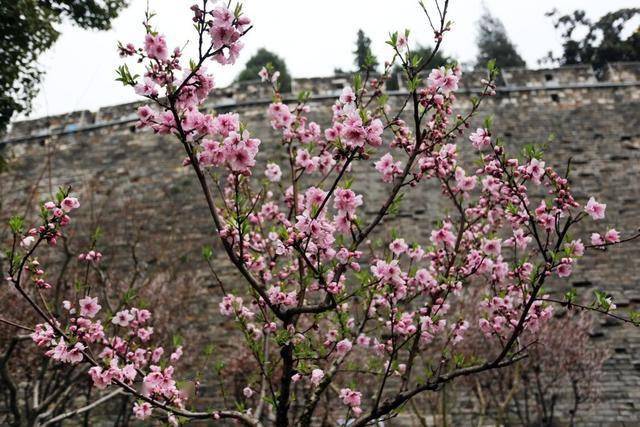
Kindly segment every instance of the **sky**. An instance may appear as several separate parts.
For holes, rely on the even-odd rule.
[[[352,69],[356,31],[361,28],[372,40],[372,50],[381,62],[391,57],[390,47],[384,43],[390,32],[411,29],[410,41],[432,45],[432,34],[416,0],[244,0],[244,11],[252,19],[254,27],[244,39],[245,46],[237,65],[222,67],[212,63],[209,69],[215,75],[216,85],[221,87],[229,84],[242,69],[242,65],[258,48],[265,47],[284,58],[293,77],[331,76],[335,68]],[[65,21],[60,26],[61,36],[55,45],[39,59],[47,73],[29,119],[79,110],[96,110],[103,106],[125,103],[138,99],[132,90],[115,81],[115,68],[123,63],[116,51],[117,41],[130,42],[140,46],[144,35],[142,23],[147,0],[130,0],[130,4],[113,23],[113,29],[105,32],[82,30]],[[442,51],[464,62],[472,62],[476,54],[477,21],[484,5],[504,23],[509,36],[530,67],[539,67],[538,60],[546,55],[549,50],[559,51],[561,40],[550,19],[543,15],[555,7],[565,13],[581,7],[592,19],[619,8],[637,6],[637,0],[492,0],[450,0],[449,18],[454,24],[453,29],[445,38]],[[157,29],[166,35],[170,46],[187,46],[187,53],[195,41],[188,42],[194,36],[189,7],[196,0],[148,0],[149,6],[158,15],[153,19]]]

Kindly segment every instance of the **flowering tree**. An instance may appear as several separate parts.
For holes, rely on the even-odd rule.
[[[541,151],[532,147],[519,157],[509,155],[504,143],[492,135],[490,120],[465,138],[465,133],[483,100],[494,95],[497,69],[490,63],[482,88],[465,115],[456,113],[454,102],[462,70],[453,64],[423,73],[428,59],[414,56],[408,46],[409,31],[392,34],[388,42],[394,53],[380,77],[359,74],[334,104],[331,125],[324,130],[306,117],[311,108],[304,93],[295,103],[285,102],[278,91],[278,76],[265,69],[259,75],[274,88],[274,101],[267,110],[271,125],[281,136],[279,144],[288,161],[259,167],[260,142],[234,113],[214,115],[200,110],[214,85],[208,64],[233,64],[241,52],[243,36],[252,28],[240,5],[215,6],[206,0],[192,8],[197,40],[197,57],[186,62],[181,49],[171,50],[146,16],[144,45],[120,44],[121,55],[134,58],[145,68],[143,77],[119,67],[119,79],[152,102],[138,109],[139,127],[174,136],[185,150],[184,166],[192,169],[201,188],[223,251],[242,281],[232,287],[217,274],[210,248],[205,253],[221,291],[219,312],[235,321],[254,364],[241,398],[231,407],[196,412],[179,386],[173,364],[181,357],[181,348],[166,354],[148,338],[149,310],[124,305],[107,314],[90,286],[78,301],[65,304],[65,316],[53,316],[31,291],[45,295],[49,287],[34,256],[44,244],[54,245],[80,203],[66,190],[42,206],[42,226],[27,229],[20,218],[12,219],[13,241],[8,281],[42,319],[31,336],[44,353],[58,362],[86,366],[95,388],[118,389],[136,398],[133,414],[142,420],[160,411],[174,424],[187,419],[234,419],[248,425],[309,425],[318,418],[359,427],[395,416],[412,398],[457,379],[501,369],[525,359],[537,333],[552,316],[554,303],[588,309],[636,323],[638,318],[611,313],[615,306],[605,292],[591,305],[579,305],[573,293],[559,301],[548,296],[543,287],[550,277],[567,278],[585,250],[601,249],[638,236],[621,237],[614,228],[593,235],[590,244],[567,237],[577,223],[604,220],[606,205],[591,198],[584,204],[573,198],[569,178],[544,163]],[[429,182],[437,182],[453,210],[439,220],[428,242],[417,242],[388,231],[405,194]],[[374,206],[357,190],[360,170],[374,167],[387,194],[380,206]],[[420,3],[436,39],[435,56],[449,28],[447,0],[434,4],[435,13]],[[383,87],[395,63],[402,65],[409,92],[395,109]],[[468,354],[460,344],[470,328],[485,334],[485,352]],[[476,154],[476,168],[462,162],[456,143],[471,145]]]
[[[172,298],[176,293],[183,295],[206,294],[212,291],[196,287],[193,278],[186,275],[175,276],[179,263],[164,262],[150,265],[140,253],[138,232],[125,231],[126,245],[115,250],[107,246],[104,257],[98,249],[109,237],[99,226],[82,227],[95,230],[90,237],[67,232],[56,241],[57,251],[48,253],[41,251],[40,256],[33,256],[32,264],[40,267],[34,271],[42,286],[51,285],[50,290],[41,290],[37,287],[26,287],[25,291],[38,300],[49,315],[64,322],[72,301],[82,299],[89,293],[100,297],[101,312],[114,313],[134,302],[137,307],[154,307],[153,317],[145,328],[139,329],[141,342],[160,343],[153,349],[159,352],[176,349],[182,341],[204,348],[196,328],[190,328],[185,318],[175,318],[174,313],[189,308],[188,301]],[[85,364],[62,363],[40,352],[33,352],[33,325],[39,322],[37,312],[25,309],[25,304],[16,303],[17,292],[14,286],[3,286],[0,290],[0,299],[3,303],[0,315],[0,388],[0,425],[51,425],[71,417],[84,418],[86,424],[90,418],[109,412],[114,422],[126,425],[131,416],[130,397],[119,389],[99,389],[94,386]],[[201,354],[190,352],[180,359],[180,367],[200,365]],[[83,209],[96,210],[98,218],[104,218],[104,212],[94,203],[85,200]],[[101,189],[86,185],[82,194],[92,193]],[[11,210],[23,211],[22,205],[12,200]],[[122,227],[128,230],[139,229],[130,223]],[[31,199],[32,195],[28,191],[24,198]],[[161,251],[155,255],[165,258]],[[18,218],[11,221],[17,226]],[[118,259],[112,259],[111,254],[117,255]]]

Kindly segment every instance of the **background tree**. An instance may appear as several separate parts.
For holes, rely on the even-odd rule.
[[[88,0],[80,2],[73,0],[51,0],[47,1],[27,0],[0,1],[0,132],[4,131],[14,113],[30,112],[31,102],[38,93],[39,85],[44,73],[37,63],[38,57],[55,43],[61,33],[54,27],[65,18],[70,20],[82,28],[104,30],[109,29],[112,21],[127,4],[127,0]]]
[[[625,8],[614,12],[607,13],[595,22],[587,18],[584,10],[576,10],[572,13],[560,16],[556,9],[546,14],[554,19],[554,27],[562,31],[563,42],[562,46],[563,50],[559,57],[554,57],[550,51],[547,60],[561,65],[584,64],[591,64],[599,75],[601,75],[607,63],[621,61],[640,61],[640,26],[633,31],[627,38],[623,38],[623,33],[629,21],[640,14],[640,8]],[[582,34],[586,31],[585,36],[577,37],[576,34]]]
[[[274,53],[264,48],[260,48],[248,61],[245,66],[245,69],[238,75],[237,80],[240,81],[249,81],[258,79],[258,72],[265,66],[270,63],[273,67],[273,70],[281,72],[279,81],[281,85],[280,90],[283,92],[291,92],[291,75],[290,75],[284,60]]]
[[[353,53],[355,57],[354,61],[358,71],[374,71],[378,65],[378,61],[371,51],[371,39],[367,37],[363,30],[359,29],[357,34],[356,49]]]
[[[496,65],[501,68],[508,67],[521,67],[526,66],[526,62],[518,53],[514,45],[509,38],[507,34],[504,26],[500,19],[491,14],[486,8],[478,23],[478,27],[477,46],[479,50],[476,61],[476,68],[480,69],[486,67],[487,62],[492,59],[496,59]]]

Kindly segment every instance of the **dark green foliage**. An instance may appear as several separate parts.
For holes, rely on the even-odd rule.
[[[446,64],[455,62],[456,60],[444,54],[439,50],[433,56],[433,48],[429,46],[422,46],[418,45],[416,48],[411,50],[411,55],[412,59],[416,57],[420,58],[420,66],[424,64],[424,70],[429,71],[434,68],[442,66]],[[399,90],[399,79],[403,75],[403,70],[401,66],[397,65],[392,70],[390,79],[386,82],[386,88],[389,90]]]
[[[595,22],[587,18],[584,10],[576,10],[572,13],[560,16],[557,10],[550,11],[547,16],[554,18],[554,27],[562,31],[563,49],[561,56],[555,58],[550,51],[547,60],[561,65],[584,64],[591,64],[599,75],[601,75],[607,63],[622,61],[640,61],[640,27],[636,28],[626,39],[622,39],[622,33],[628,22],[640,13],[640,8],[626,8],[606,14]],[[576,33],[581,34],[587,34],[576,39]]]
[[[514,45],[507,36],[505,27],[500,20],[485,9],[483,14],[478,22],[478,29],[477,44],[479,51],[476,60],[476,68],[481,70],[485,68],[489,60],[496,59],[496,64],[499,68],[512,67],[525,67],[526,63],[516,50]]]
[[[357,71],[375,71],[378,64],[377,58],[372,54],[371,47],[371,39],[365,35],[364,31],[360,29],[357,34],[356,49],[353,53],[355,57],[354,62],[357,68]]]
[[[30,112],[31,102],[37,94],[43,73],[37,62],[39,55],[53,45],[60,34],[55,28],[64,18],[69,19],[82,28],[104,30],[109,29],[112,20],[126,4],[128,0],[50,0],[46,1],[36,0],[1,0],[0,5],[0,133],[4,130],[15,112]]]
[[[260,48],[248,61],[243,71],[238,75],[237,80],[240,81],[250,81],[259,79],[258,74],[261,69],[270,63],[275,71],[280,71],[280,92],[287,93],[291,92],[291,76],[288,71],[285,61],[274,53],[264,48]]]

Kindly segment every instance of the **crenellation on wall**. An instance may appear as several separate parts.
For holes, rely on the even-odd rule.
[[[537,105],[556,104],[570,108],[580,104],[605,104],[619,101],[598,93],[598,89],[609,89],[618,96],[629,97],[635,100],[640,99],[640,63],[616,63],[608,65],[604,80],[598,81],[590,66],[569,66],[550,69],[531,70],[520,68],[507,68],[502,71],[502,78],[498,83],[497,92],[501,101],[513,105],[521,105],[532,103]],[[104,107],[95,112],[87,111],[74,111],[66,114],[16,122],[12,124],[9,133],[2,139],[6,141],[32,139],[53,134],[66,134],[85,129],[98,128],[116,123],[136,121],[135,110],[145,102],[143,100],[124,104]],[[270,86],[258,80],[234,83],[228,87],[215,89],[206,104],[206,108],[223,109],[230,109],[246,104],[264,104],[270,102],[272,98]],[[293,79],[292,84],[292,94],[284,94],[285,99],[295,100],[294,94],[304,91],[309,92],[313,98],[323,99],[329,97],[337,97],[343,88],[350,85],[351,75],[346,74],[337,76]],[[481,87],[481,80],[486,77],[486,71],[475,70],[463,73],[459,95],[462,97],[477,93]],[[402,85],[400,90],[392,93],[396,95],[406,95],[406,89]]]
[[[613,82],[619,82],[640,81],[640,62],[625,62],[623,63],[613,63],[607,64],[604,74],[604,81]]]
[[[588,65],[576,65],[574,66],[566,66],[554,68],[537,69],[515,68],[506,68],[501,71],[505,86],[510,87],[553,87],[577,84],[593,84],[598,82],[592,67]]]

